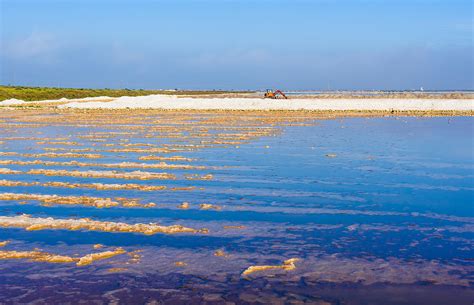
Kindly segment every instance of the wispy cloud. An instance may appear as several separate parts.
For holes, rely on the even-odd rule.
[[[4,47],[4,54],[11,58],[20,59],[41,59],[49,61],[53,60],[55,55],[60,48],[61,44],[59,40],[53,35],[49,33],[36,31],[32,31],[28,36],[9,42],[5,42]]]

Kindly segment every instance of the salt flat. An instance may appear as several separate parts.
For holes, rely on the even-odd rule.
[[[61,108],[96,109],[173,109],[177,110],[181,109],[186,110],[298,110],[321,111],[343,111],[347,110],[370,111],[389,111],[393,110],[398,111],[474,111],[474,99],[376,99],[372,98],[368,99],[300,99],[296,98],[292,99],[280,99],[276,100],[259,98],[194,98],[163,95],[148,95],[150,96],[130,97],[122,97],[106,101],[72,102],[57,106]]]

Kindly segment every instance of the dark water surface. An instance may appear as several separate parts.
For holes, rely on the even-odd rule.
[[[131,223],[156,223],[210,229],[208,234],[154,234],[97,232],[92,230],[47,230],[29,231],[22,228],[5,227],[0,229],[0,241],[11,241],[1,251],[30,251],[34,249],[73,257],[122,247],[128,252],[139,251],[139,261],[131,261],[129,255],[119,255],[83,266],[12,259],[0,260],[0,298],[4,304],[38,302],[34,304],[71,303],[168,304],[471,304],[474,300],[474,158],[472,117],[386,117],[380,118],[304,119],[305,124],[265,123],[243,120],[230,126],[252,130],[272,130],[274,134],[252,137],[237,144],[217,145],[168,154],[193,158],[192,162],[164,161],[170,164],[203,165],[206,169],[152,169],[87,167],[35,164],[5,164],[0,167],[19,170],[24,174],[3,174],[0,179],[28,182],[52,182],[160,185],[168,186],[168,190],[154,191],[51,187],[42,185],[26,186],[0,186],[0,193],[41,194],[111,198],[122,197],[139,199],[141,203],[155,202],[154,208],[98,208],[79,205],[46,205],[34,200],[0,200],[0,216],[15,217],[24,213],[34,218],[73,219],[86,217],[94,220]],[[105,143],[151,143],[160,147],[184,142],[178,137],[144,137],[150,126],[170,125],[165,114],[126,124],[146,126],[137,133],[111,137],[102,142],[80,137],[94,132],[127,131],[123,124],[93,125],[100,119],[88,118],[88,126],[67,125],[67,120],[40,121],[39,125],[19,126],[14,124],[34,124],[28,116],[4,116],[2,152],[45,153],[44,147],[93,148],[104,156],[99,159],[53,158],[18,155],[2,155],[0,160],[38,160],[64,162],[73,160],[106,164],[122,162],[156,163],[161,161],[140,160],[140,156],[166,154],[138,152],[107,152]],[[176,174],[176,180],[149,180],[33,175],[24,172],[39,168],[50,169],[166,172]],[[280,265],[289,258],[299,258],[294,270],[273,269],[244,276],[242,272],[252,265]],[[38,144],[38,139],[12,139],[12,137],[67,137],[78,145]],[[202,114],[185,120],[188,127],[197,126],[212,115]],[[186,180],[183,174],[213,174],[212,180]],[[218,206],[220,210],[203,210],[198,207],[202,202]],[[205,127],[210,134],[222,133],[222,125]],[[170,191],[171,187],[196,186],[192,191]],[[190,202],[190,209],[178,209],[181,202]],[[104,246],[99,250],[92,248],[96,243]]]

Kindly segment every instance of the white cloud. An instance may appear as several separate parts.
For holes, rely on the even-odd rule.
[[[55,52],[59,49],[60,45],[57,39],[52,35],[48,33],[34,31],[24,38],[19,39],[9,42],[5,43],[5,53],[10,57],[18,59],[25,59],[36,58],[51,59]]]

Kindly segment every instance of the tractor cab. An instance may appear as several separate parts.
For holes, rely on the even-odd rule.
[[[275,98],[275,94],[272,89],[266,89],[266,91],[264,95],[264,98],[273,98],[271,99]]]

